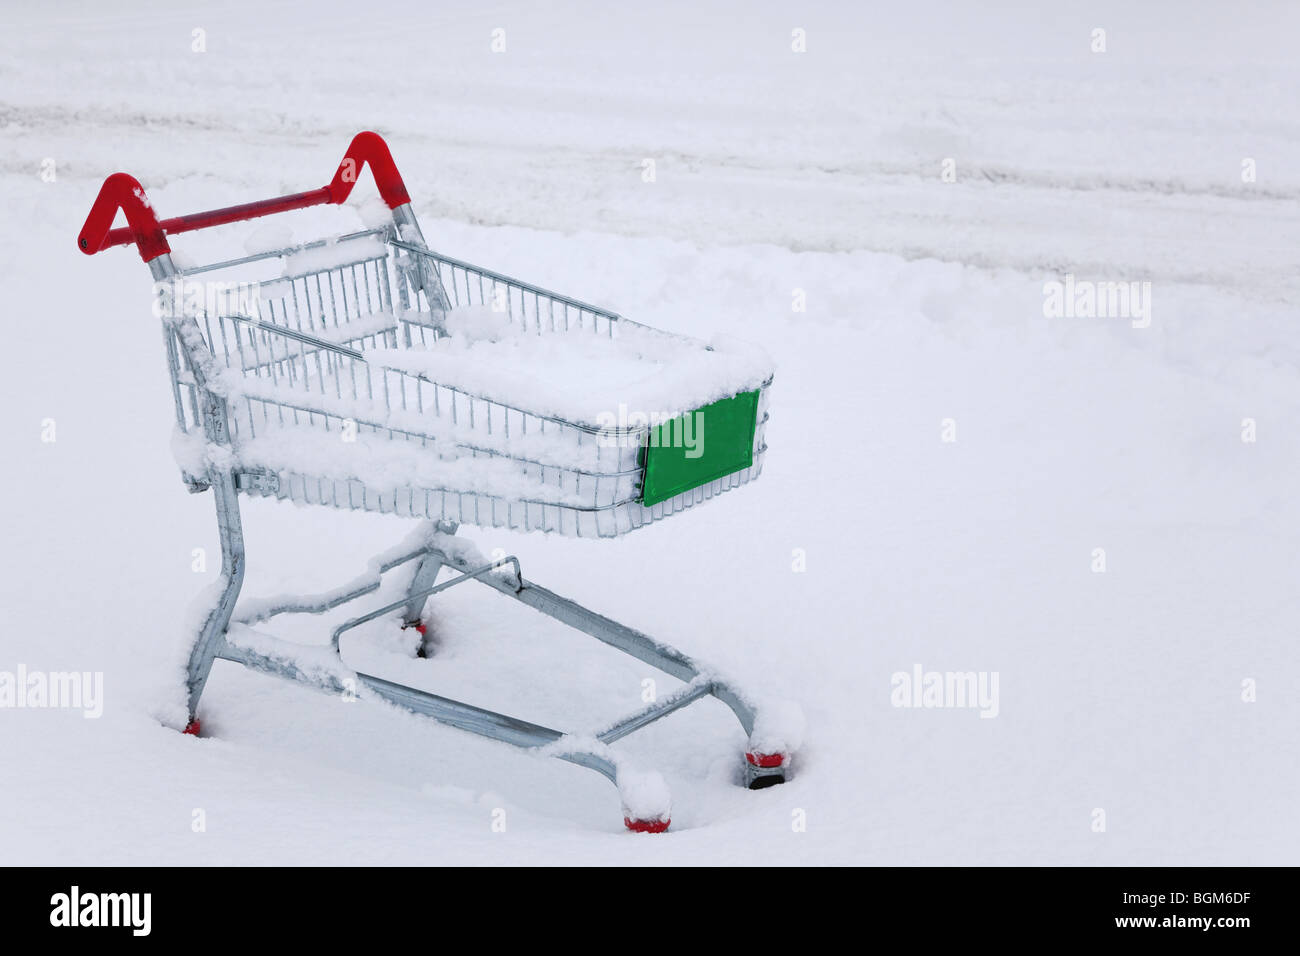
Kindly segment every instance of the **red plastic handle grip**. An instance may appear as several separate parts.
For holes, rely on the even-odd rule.
[[[146,262],[170,251],[163,228],[138,181],[128,174],[118,172],[106,178],[78,237],[78,247],[87,254],[93,254],[110,245],[133,241],[137,244],[142,259]],[[126,228],[113,231],[124,235],[116,241],[109,243],[111,225],[119,209],[124,212],[128,223]]]
[[[364,165],[369,165],[381,197],[385,200],[390,209],[409,203],[410,197],[384,140],[375,132],[363,131],[354,137],[330,184],[325,188],[329,190],[331,203],[340,204],[347,200]]]
[[[327,203],[340,204],[348,198],[363,168],[369,166],[381,196],[392,210],[411,201],[386,143],[378,134],[367,131],[355,135],[329,186],[315,190],[172,218],[160,222],[138,181],[124,173],[116,173],[106,179],[78,237],[78,247],[88,256],[110,247],[135,242],[145,263],[170,251],[166,236]],[[110,228],[119,208],[126,214],[128,226],[116,229]]]

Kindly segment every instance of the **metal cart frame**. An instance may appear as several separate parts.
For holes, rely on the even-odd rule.
[[[618,787],[624,803],[624,823],[633,831],[662,832],[670,823],[670,806],[633,806],[628,784],[637,774],[610,744],[708,695],[727,704],[750,739],[742,765],[744,784],[756,789],[785,781],[792,761],[789,752],[764,752],[755,735],[756,706],[734,686],[675,649],[525,579],[515,557],[488,562],[456,534],[458,522],[426,511],[419,529],[399,547],[375,559],[366,575],[326,594],[272,602],[251,602],[237,610],[246,562],[239,493],[286,496],[281,475],[242,463],[236,453],[228,370],[219,363],[210,323],[206,339],[198,316],[170,301],[162,311],[178,419],[196,429],[205,452],[202,473],[184,470],[191,492],[213,491],[222,556],[219,594],[196,634],[187,666],[188,733],[199,734],[198,705],[215,659],[222,659],[336,694],[370,694],[453,727],[595,770]],[[349,669],[338,654],[341,635],[356,627],[400,610],[403,626],[419,627],[428,598],[471,579],[685,682],[677,691],[613,723],[590,739],[575,739],[559,731]],[[159,221],[138,181],[123,172],[107,177],[78,238],[78,248],[89,255],[117,245],[135,244],[164,298],[170,282],[185,274],[173,262],[167,236],[347,199],[363,167],[368,165],[394,220],[387,242],[408,255],[399,292],[436,310],[451,306],[446,277],[455,282],[457,267],[505,281],[549,300],[563,305],[567,322],[571,306],[596,329],[603,316],[612,336],[615,314],[429,252],[419,228],[408,194],[384,141],[373,132],[356,135],[330,184],[322,189]],[[302,646],[280,641],[273,650],[232,639],[231,624],[253,625],[285,613],[320,614],[378,591],[384,575],[398,568],[414,569],[401,599],[350,619],[334,630],[326,658],[304,663]],[[306,373],[308,348],[320,369],[321,356],[342,374],[344,363],[365,357],[348,343],[232,314],[220,318],[252,323],[256,334],[298,344]],[[614,526],[618,534],[756,477],[761,459],[746,473],[727,477],[662,509]],[[271,368],[297,360],[271,347]],[[119,209],[126,215],[127,227],[110,228]],[[396,502],[387,510],[416,515]],[[456,575],[436,583],[444,566]],[[573,424],[549,418],[555,428]],[[603,501],[598,480],[595,505]],[[237,265],[258,256],[217,265]]]

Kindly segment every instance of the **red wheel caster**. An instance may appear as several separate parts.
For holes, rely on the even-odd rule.
[[[745,784],[750,789],[756,790],[780,784],[785,782],[786,771],[790,758],[788,754],[779,753],[769,754],[753,752],[745,752]]]
[[[624,824],[629,831],[640,833],[661,833],[666,831],[671,823],[670,819],[637,820],[625,817]]]
[[[192,718],[183,730],[183,734],[198,736],[200,735],[201,723],[198,718]]]
[[[414,622],[402,625],[402,630],[413,629],[421,636],[415,652],[418,658],[423,658],[427,657],[426,642],[428,636],[427,631],[427,625],[421,621]]]

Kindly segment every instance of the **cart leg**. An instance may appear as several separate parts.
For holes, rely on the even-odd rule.
[[[714,681],[713,694],[731,709],[751,740],[744,753],[743,778],[745,786],[750,789],[757,790],[784,783],[788,776],[792,754],[784,752],[768,752],[754,745],[753,738],[756,720],[756,715],[752,706],[731,688],[721,681]]]
[[[409,598],[403,612],[403,627],[415,626],[420,624],[428,597],[420,593],[432,588],[443,565],[443,556],[435,551],[426,554],[420,559],[408,590],[408,594],[421,596]]]
[[[213,476],[212,487],[214,494],[222,555],[222,565],[219,581],[220,593],[214,606],[208,613],[191,651],[187,668],[188,724],[184,732],[198,735],[197,707],[214,660],[221,648],[243,581],[245,566],[244,544],[236,489],[233,474],[227,471]]]
[[[433,587],[444,563],[444,555],[437,551],[429,551],[420,559],[407,590],[408,601],[403,611],[403,628],[416,628],[424,638],[426,629],[421,621],[428,598],[426,592]],[[455,523],[441,522],[436,526],[439,532],[453,536],[459,528]],[[416,654],[421,657],[426,656],[423,640]]]

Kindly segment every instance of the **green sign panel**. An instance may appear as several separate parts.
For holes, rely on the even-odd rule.
[[[652,428],[644,455],[645,464],[642,503],[651,506],[684,492],[752,466],[759,392],[755,390],[718,401]]]

